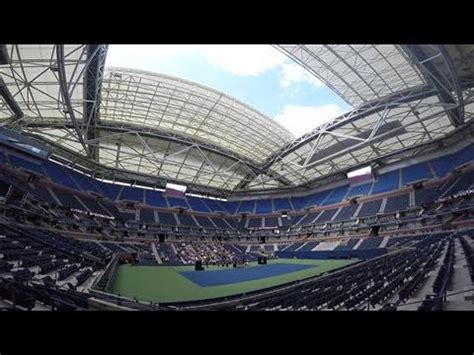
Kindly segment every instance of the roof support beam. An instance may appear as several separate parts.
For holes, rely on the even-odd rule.
[[[10,59],[8,53],[7,46],[4,44],[0,44],[0,65],[3,65],[10,64]]]
[[[14,120],[22,118],[24,115],[23,111],[21,109],[18,104],[13,97],[10,92],[2,77],[0,77],[0,95],[11,110],[14,114],[15,115],[11,118]]]
[[[56,49],[58,70],[59,84],[63,100],[63,102],[66,107],[65,113],[70,119],[76,132],[79,143],[83,146],[84,149],[90,157],[89,152],[84,140],[83,133],[75,116],[74,110],[71,103],[71,99],[70,95],[68,91],[66,73],[65,69],[64,50],[64,45],[57,45]]]
[[[461,87],[451,59],[446,50],[443,46],[430,46],[430,47],[418,45],[403,45],[402,47],[415,64],[423,74],[427,82],[437,89],[439,98],[441,102],[449,104],[457,104],[458,107],[447,112],[448,117],[451,123],[455,127],[461,126],[464,121],[463,99]],[[449,77],[448,79],[443,72],[445,72]]]
[[[83,81],[84,105],[83,112],[85,127],[85,136],[87,140],[92,140],[96,138],[98,133],[96,127],[96,126],[100,119],[100,108],[101,94],[102,80],[104,72],[107,51],[108,45],[87,45],[87,63],[89,63],[85,72]],[[90,156],[96,161],[98,161],[98,146],[89,144],[88,149]]]

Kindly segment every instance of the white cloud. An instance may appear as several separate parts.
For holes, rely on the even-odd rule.
[[[294,84],[306,82],[311,84],[317,87],[321,87],[325,84],[317,78],[302,67],[295,63],[285,63],[281,65],[280,87],[287,88]]]
[[[204,55],[209,62],[214,64],[224,70],[234,74],[244,76],[257,75],[266,71],[282,65],[286,59],[284,55],[268,45],[208,45],[199,47],[200,52]]]
[[[327,104],[329,105],[315,106],[305,106],[289,105],[285,106],[281,113],[280,113],[275,116],[275,120],[290,131],[297,137],[339,116],[345,112],[338,106],[334,104]]]
[[[257,75],[271,69],[281,66],[288,59],[284,55],[269,45],[152,45],[113,45],[109,47],[107,66],[122,66],[147,70],[159,70],[174,65],[182,59],[194,55],[202,55],[207,62],[235,75],[246,76]]]

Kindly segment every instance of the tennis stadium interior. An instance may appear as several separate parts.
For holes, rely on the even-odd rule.
[[[272,119],[244,103],[218,90],[165,74],[105,65],[109,46],[94,44],[62,45],[0,44],[0,309],[29,311],[96,310],[355,311],[453,311],[474,309],[474,45],[277,45],[273,47],[319,80],[352,107],[350,111],[298,137]]]

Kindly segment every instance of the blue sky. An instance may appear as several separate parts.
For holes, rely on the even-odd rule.
[[[106,65],[139,69],[172,75],[206,85],[232,96],[253,107],[281,124],[298,136],[339,115],[350,110],[349,106],[321,82],[270,45],[114,45],[110,45]]]

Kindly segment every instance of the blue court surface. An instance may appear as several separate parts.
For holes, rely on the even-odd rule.
[[[211,286],[216,286],[255,280],[298,271],[317,266],[318,265],[311,265],[291,264],[280,263],[276,264],[262,265],[259,266],[243,268],[234,268],[226,270],[200,271],[192,271],[180,272],[185,278],[202,287]]]

